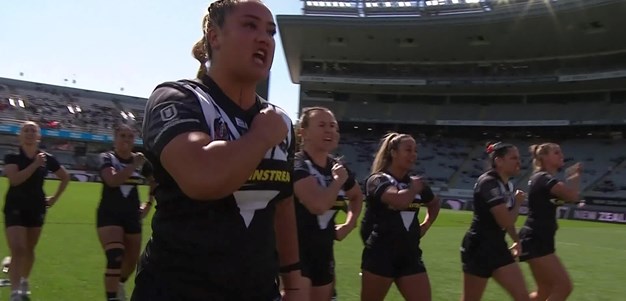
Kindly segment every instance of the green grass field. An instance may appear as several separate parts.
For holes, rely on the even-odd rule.
[[[95,213],[100,191],[100,184],[72,182],[58,204],[49,211],[40,242],[36,250],[37,258],[31,277],[32,301],[51,301],[74,300],[105,300],[102,277],[105,259],[97,239],[95,227]],[[626,300],[626,226],[573,221],[561,221],[557,239],[558,253],[570,272],[575,288],[570,300],[600,301],[605,300]],[[459,245],[471,219],[471,213],[443,210],[439,218],[423,241],[424,257],[432,284],[433,300],[458,300],[462,289],[459,250]],[[359,300],[360,286],[359,270],[362,246],[356,230],[344,241],[336,244],[336,255],[339,299],[343,301]],[[509,300],[505,293],[492,280],[482,300]],[[0,234],[0,256],[9,255],[3,230]],[[529,288],[535,288],[527,266],[522,264]],[[392,288],[386,300],[402,300],[396,289]],[[9,288],[0,288],[0,301],[9,300]],[[0,178],[0,191],[3,201],[7,186],[6,178]],[[51,193],[55,187],[56,182],[47,182],[46,189]],[[150,232],[149,223],[144,224],[144,241]],[[128,294],[132,291],[132,278],[127,287]],[[0,221],[4,224],[3,216]]]

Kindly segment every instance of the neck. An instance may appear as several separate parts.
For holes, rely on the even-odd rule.
[[[326,165],[327,161],[328,153],[323,151],[313,149],[310,147],[306,147],[306,145],[303,149],[306,153],[316,165],[323,167]]]
[[[131,151],[123,151],[115,150],[115,153],[120,157],[124,159],[128,159],[133,156]]]
[[[500,171],[496,170],[497,173],[501,179],[504,183],[508,183],[510,177],[504,173]]]
[[[233,77],[228,75],[228,73],[224,70],[220,70],[220,66],[211,65],[208,74],[217,84],[224,94],[242,109],[246,110],[252,107],[256,102],[256,84],[248,82],[233,80]]]
[[[545,167],[540,170],[542,170],[552,175],[556,175],[558,171],[558,168],[550,167]]]
[[[29,156],[29,157],[33,157],[38,151],[38,145],[34,144],[23,144],[25,145],[21,145],[22,150],[26,153],[25,154]]]
[[[401,179],[407,175],[409,171],[407,169],[396,166],[392,164],[392,165],[387,168],[388,172],[395,178],[397,179]]]

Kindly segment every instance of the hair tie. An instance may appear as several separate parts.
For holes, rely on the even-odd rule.
[[[493,146],[496,144],[492,144],[488,145],[488,146],[486,150],[486,153],[489,154],[493,152],[495,147]]]

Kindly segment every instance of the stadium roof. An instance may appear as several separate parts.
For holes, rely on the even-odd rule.
[[[626,50],[626,1],[616,0],[563,0],[558,2],[520,3],[494,7],[490,10],[478,13],[419,16],[387,16],[379,15],[375,17],[328,15],[281,15],[277,16],[283,46],[293,82],[299,83],[302,60],[398,62],[412,62],[439,63],[469,61],[508,61],[581,56]]]

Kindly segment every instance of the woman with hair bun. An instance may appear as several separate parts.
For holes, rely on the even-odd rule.
[[[564,165],[563,154],[559,145],[554,143],[544,143],[536,145],[532,145],[529,149],[533,159],[534,172],[530,178],[528,199],[529,211],[526,221],[519,234],[523,251],[519,259],[528,263],[530,267],[537,285],[537,291],[530,294],[531,300],[566,300],[573,290],[572,282],[565,268],[555,253],[555,235],[558,228],[556,217],[556,208],[566,203],[574,203],[579,202],[580,184],[582,167],[579,162],[566,169],[566,182],[559,181],[555,176]]]
[[[474,187],[474,195],[473,199],[474,213],[472,223],[463,240],[461,248],[461,256],[464,275],[464,288],[461,301],[477,301],[481,299],[489,279],[493,277],[511,296],[516,301],[529,301],[528,293],[521,270],[515,259],[521,252],[520,241],[515,226],[520,206],[526,195],[520,190],[515,190],[510,179],[519,174],[521,164],[518,148],[511,144],[499,142],[487,144],[487,151],[490,169],[479,177]],[[505,238],[506,233],[514,242],[509,249]]]

